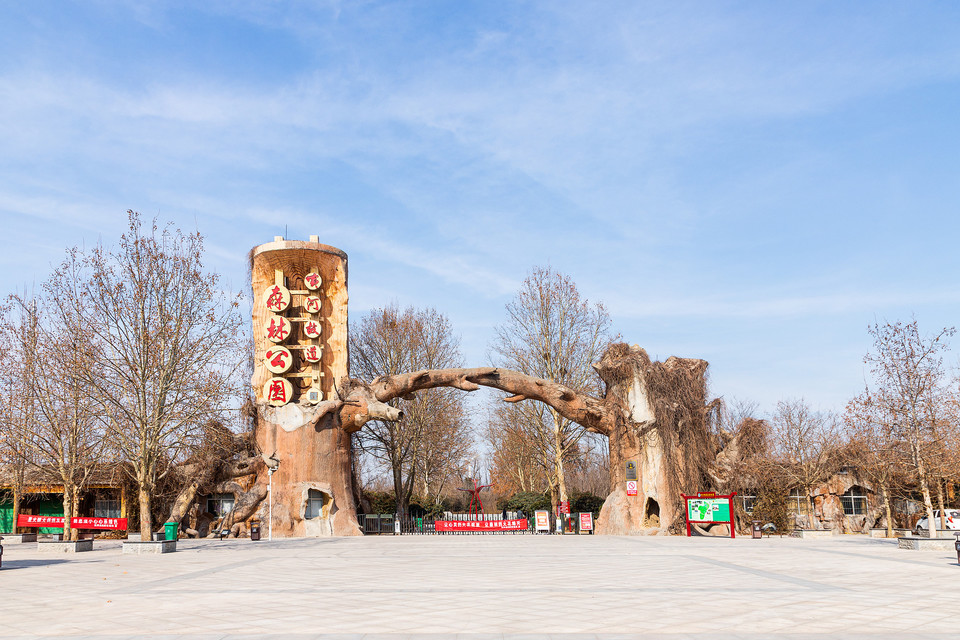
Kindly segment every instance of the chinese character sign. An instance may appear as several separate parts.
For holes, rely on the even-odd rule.
[[[265,354],[265,363],[268,370],[276,374],[281,374],[287,371],[291,368],[293,361],[292,353],[287,348],[280,346],[276,346],[267,350]]]
[[[265,400],[272,406],[281,406],[287,404],[292,398],[293,392],[293,388],[290,382],[283,378],[275,377],[270,379],[264,384],[263,393]]]
[[[283,342],[290,335],[291,326],[289,320],[281,316],[271,315],[265,328],[266,338],[275,343]]]
[[[312,320],[309,320],[304,323],[303,327],[303,331],[306,336],[310,338],[319,338],[321,335],[321,327],[320,323]]]
[[[322,354],[322,348],[316,345],[309,345],[301,351],[304,359],[308,362],[315,363],[320,361]]]
[[[289,290],[280,285],[272,285],[265,290],[263,294],[264,303],[267,309],[275,313],[279,313],[287,309],[290,305],[291,297]]]
[[[308,313],[316,314],[321,312],[322,306],[322,302],[320,298],[316,296],[306,296],[303,301],[303,309]]]
[[[322,279],[320,275],[315,272],[311,272],[304,277],[304,282],[307,289],[311,291],[315,291],[319,289],[322,285]]]

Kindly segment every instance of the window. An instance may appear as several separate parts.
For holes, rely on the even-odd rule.
[[[118,500],[97,497],[94,502],[94,518],[120,518],[120,501]]]
[[[853,486],[840,497],[845,515],[864,515],[867,511],[867,499],[865,494],[861,488]]]
[[[790,512],[796,515],[809,515],[809,498],[801,490],[796,488],[790,491],[788,498],[788,508]]]
[[[756,495],[740,495],[741,503],[743,511],[748,514],[752,514],[753,513],[756,501]]]
[[[207,511],[216,516],[221,517],[231,512],[233,508],[235,499],[233,494],[211,494],[207,500]]]
[[[323,509],[325,500],[324,499],[325,495],[323,492],[313,489],[309,489],[304,519],[311,519],[324,517]]]

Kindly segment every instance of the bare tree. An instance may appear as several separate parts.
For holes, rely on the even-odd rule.
[[[440,504],[444,490],[460,475],[460,471],[472,454],[473,444],[472,431],[469,423],[463,416],[462,395],[450,393],[438,400],[446,406],[439,406],[438,411],[431,416],[433,424],[428,424],[422,435],[420,451],[417,461],[416,475],[420,484],[420,493],[424,498],[432,497],[436,504]],[[460,419],[452,420],[448,419],[457,414]],[[459,406],[451,406],[451,401]]]
[[[810,526],[815,529],[814,507],[811,494],[814,488],[829,478],[835,467],[836,431],[832,416],[813,410],[802,400],[779,401],[773,420],[774,451],[782,465],[783,474],[790,484],[804,491],[809,504]]]
[[[37,429],[37,416],[33,400],[32,381],[37,374],[36,351],[39,341],[35,305],[31,304],[25,309],[18,296],[11,296],[3,309],[3,320],[0,326],[0,402],[0,461],[5,477],[11,488],[12,514],[12,531],[16,532],[18,518],[24,494],[27,469],[34,464],[34,440]]]
[[[396,422],[376,420],[356,436],[361,449],[390,470],[399,513],[406,515],[420,475],[425,474],[420,484],[428,487],[431,481],[444,474],[441,450],[445,446],[451,452],[465,451],[468,435],[464,427],[465,422],[462,396],[449,389],[431,389],[412,397],[394,399],[393,404],[402,410],[403,420]],[[352,374],[371,379],[413,370],[451,367],[460,365],[459,342],[453,333],[448,319],[434,309],[418,310],[411,307],[401,311],[396,304],[367,313],[350,334],[350,365]]]
[[[81,259],[84,278],[59,281],[55,294],[59,300],[83,300],[83,320],[98,348],[96,364],[87,373],[88,392],[99,400],[101,412],[108,421],[110,442],[125,459],[138,491],[141,536],[148,540],[152,529],[153,497],[158,481],[201,444],[205,425],[212,421],[230,424],[224,413],[237,409],[243,384],[240,378],[245,342],[239,305],[242,296],[222,291],[218,276],[203,267],[203,238],[199,233],[187,234],[168,226],[161,229],[155,220],[145,228],[139,214],[130,211],[128,230],[114,251],[99,246]]]
[[[942,452],[942,426],[946,407],[946,380],[941,355],[948,349],[946,340],[956,332],[953,328],[945,328],[926,337],[920,333],[917,320],[908,323],[897,323],[874,324],[868,331],[874,339],[874,350],[864,358],[873,375],[873,387],[868,389],[880,411],[888,418],[895,437],[906,443],[910,453],[909,464],[920,489],[928,520],[930,537],[936,537],[937,528],[933,512],[932,489],[936,489],[937,475],[931,460]]]
[[[878,403],[869,391],[864,391],[848,403],[844,416],[844,423],[848,444],[845,451],[847,460],[858,468],[860,472],[880,495],[884,510],[888,538],[893,536],[892,493],[900,484],[905,457],[902,444],[894,429],[895,418],[888,413],[889,406]]]
[[[583,393],[599,393],[600,381],[592,367],[599,359],[611,341],[609,315],[603,305],[582,299],[573,279],[548,268],[535,268],[523,283],[513,301],[506,306],[507,320],[496,328],[496,336],[491,347],[491,355],[495,365],[512,368],[524,374],[549,380]],[[586,431],[582,426],[563,416],[555,407],[540,402],[528,404],[516,409],[513,418],[530,440],[534,449],[544,461],[553,505],[568,499],[565,466]]]
[[[485,436],[491,452],[491,480],[500,492],[506,494],[547,490],[548,482],[545,467],[547,459],[537,447],[537,441],[524,429],[525,423],[519,412],[520,407],[532,406],[530,402],[524,405],[496,403],[489,410]]]
[[[31,461],[42,471],[53,471],[63,486],[64,539],[76,539],[76,532],[71,527],[72,518],[76,516],[80,496],[98,463],[102,462],[104,446],[103,422],[97,410],[96,401],[90,394],[86,380],[96,361],[97,348],[84,318],[79,312],[83,305],[82,300],[61,299],[57,294],[63,282],[77,282],[79,268],[76,252],[70,252],[67,258],[44,285],[38,298],[14,297],[19,313],[19,328],[16,349],[32,373],[22,386],[32,415],[30,421],[32,431],[28,440],[32,450]]]

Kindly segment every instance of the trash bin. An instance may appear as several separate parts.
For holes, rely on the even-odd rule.
[[[956,537],[955,546],[958,556],[958,564],[960,564],[960,533],[953,533]],[[2,549],[0,549],[0,553],[2,553]]]
[[[252,522],[250,526],[250,537],[251,541],[259,541],[261,538],[261,527],[259,522]]]
[[[166,522],[164,526],[165,532],[164,540],[177,540],[178,535],[179,523],[177,522]]]
[[[753,539],[762,539],[762,530],[760,525],[760,521],[754,520],[752,523],[751,531]]]

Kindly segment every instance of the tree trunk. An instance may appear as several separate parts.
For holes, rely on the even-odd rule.
[[[920,477],[921,491],[928,522],[928,538],[936,538],[938,534],[937,529],[936,521],[929,488],[926,476],[924,475]]]
[[[176,522],[180,523],[186,515],[197,494],[198,489],[205,479],[202,477],[193,477],[181,490],[174,502],[171,508],[170,513],[166,520],[168,522]]]
[[[17,524],[19,517],[22,499],[20,487],[16,486],[13,488],[12,503],[12,513],[13,517],[12,528],[12,533],[18,533],[19,531]]]
[[[656,489],[656,481],[651,485],[645,482],[645,478],[659,477],[659,470],[655,462],[656,456],[649,457],[653,464],[644,466],[647,457],[644,444],[631,423],[620,419],[609,433],[608,440],[609,447],[610,493],[606,499],[597,520],[597,534],[628,535],[639,533],[644,527],[645,519],[645,504],[648,496],[659,503],[659,494]],[[625,471],[627,462],[636,462],[638,495],[632,496],[627,495],[625,485]],[[653,421],[652,408],[649,417]]]
[[[804,488],[807,495],[808,507],[808,524],[810,529],[819,530],[819,522],[815,515],[815,502],[813,496],[810,495],[810,491],[808,488]]]
[[[71,526],[71,519],[73,518],[75,494],[71,485],[65,480],[63,490],[63,509],[64,513],[63,536],[62,538],[64,541],[75,540],[75,532]]]
[[[942,478],[937,478],[937,500],[940,517],[940,523],[939,527],[942,531],[947,529],[946,518],[946,511],[944,501],[943,483]]]
[[[235,481],[227,481],[214,487],[214,491],[218,493],[229,493],[234,495],[235,501],[233,509],[223,520],[220,526],[221,529],[226,529],[230,531],[229,537],[233,538],[238,537],[242,529],[243,522],[254,515],[260,505],[268,494],[267,487],[259,483],[255,483],[249,490],[245,491],[242,485]]]
[[[886,517],[886,537],[890,538],[894,537],[891,502],[888,488],[884,483],[880,486]]]
[[[142,483],[138,488],[138,498],[140,514],[140,529],[141,541],[150,541],[152,537],[151,498],[151,492]]]
[[[560,420],[560,416],[551,410],[555,426],[554,437],[554,458],[553,463],[558,495],[558,500],[562,502],[568,500],[567,488],[566,488],[563,456],[564,454],[562,432],[559,428]]]
[[[309,489],[322,491],[332,497],[329,532],[336,536],[362,535],[357,521],[352,476],[352,453],[351,434],[363,425],[352,418],[367,409],[367,403],[346,404],[345,377],[348,373],[347,332],[347,255],[340,250],[314,242],[276,241],[255,247],[250,256],[253,291],[258,298],[253,306],[253,328],[265,327],[271,313],[260,298],[260,293],[282,276],[291,290],[303,288],[304,276],[313,271],[322,276],[322,310],[319,315],[322,332],[322,354],[318,384],[324,396],[317,406],[295,401],[276,408],[269,406],[264,395],[264,386],[274,375],[266,368],[262,355],[272,345],[261,331],[254,331],[255,367],[252,382],[256,393],[257,417],[257,443],[262,453],[270,455],[275,452],[280,464],[273,476],[273,521],[271,525],[274,535],[285,536],[319,535],[302,516]],[[295,396],[305,391],[310,379],[291,379],[297,389]],[[260,470],[257,482],[267,486],[270,477],[265,469]],[[266,522],[270,508],[262,502],[257,514]]]
[[[277,456],[281,463],[273,476],[273,533],[282,537],[310,535],[302,518],[308,489],[313,488],[332,495],[333,503],[330,512],[332,536],[362,535],[357,520],[353,484],[353,454],[351,433],[342,426],[340,414],[333,412],[325,413],[314,423],[289,431],[286,427],[286,415],[266,409],[261,411],[257,433],[258,443],[275,436]],[[270,476],[262,469],[257,482],[268,484]],[[267,521],[269,508],[260,508],[261,519]],[[308,417],[297,417],[294,421],[298,426],[309,421]],[[276,431],[276,436],[267,435],[271,429]],[[269,450],[261,443],[261,451]]]
[[[409,509],[406,492],[402,476],[402,470],[401,466],[398,462],[394,462],[393,467],[393,477],[395,500],[395,513],[402,517],[406,515]]]

